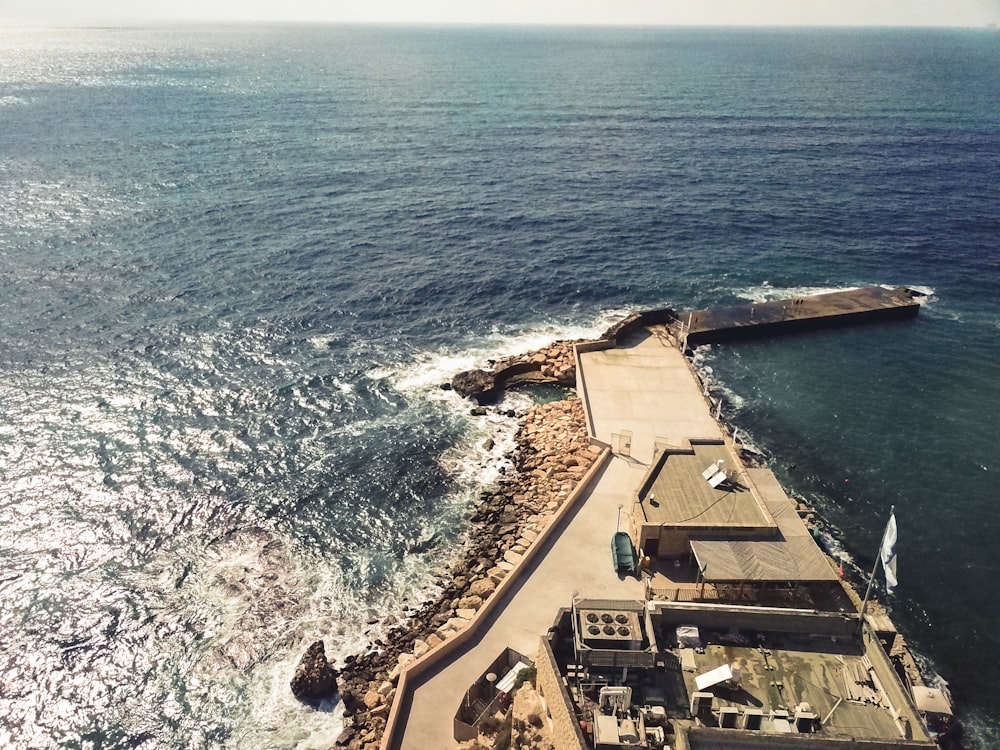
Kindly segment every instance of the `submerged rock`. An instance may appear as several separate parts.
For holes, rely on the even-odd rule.
[[[292,692],[299,701],[311,703],[332,696],[337,690],[336,671],[328,662],[323,641],[319,640],[315,642],[306,650],[299,663],[290,684]]]

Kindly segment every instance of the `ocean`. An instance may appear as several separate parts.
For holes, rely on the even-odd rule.
[[[0,745],[11,748],[305,748],[329,746],[341,730],[339,706],[316,711],[295,703],[287,686],[299,654],[318,637],[337,661],[362,650],[410,607],[434,595],[439,574],[456,554],[477,495],[503,472],[516,421],[502,416],[471,417],[468,404],[438,386],[460,370],[562,338],[593,337],[633,308],[684,309],[872,284],[915,285],[930,295],[917,320],[700,349],[697,359],[742,435],[768,454],[787,489],[817,507],[853,581],[864,582],[892,507],[899,526],[898,590],[890,598],[876,588],[932,679],[948,682],[974,748],[1000,746],[1000,607],[989,588],[1000,572],[995,550],[1000,398],[1000,35],[986,30],[455,28],[318,26],[0,29]],[[533,396],[521,392],[506,405],[522,410]]]

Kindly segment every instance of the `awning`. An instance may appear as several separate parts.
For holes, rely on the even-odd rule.
[[[730,665],[727,664],[695,677],[696,690],[701,691],[718,684],[732,679],[733,677]]]
[[[508,673],[498,680],[495,686],[497,691],[507,693],[511,691],[519,673],[523,670],[529,668],[529,665],[522,661],[518,661],[514,667],[508,671]]]
[[[835,581],[839,578],[824,555],[810,537],[794,537],[772,541],[692,540],[689,544],[706,581],[714,583],[811,582]]]
[[[952,716],[952,709],[948,700],[942,691],[938,689],[921,686],[914,686],[912,687],[915,704],[919,711],[926,713],[934,713]]]

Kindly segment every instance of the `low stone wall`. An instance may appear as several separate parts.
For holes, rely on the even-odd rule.
[[[677,322],[677,314],[670,308],[659,309],[633,312],[621,321],[610,328],[600,338],[609,340],[615,344],[640,328],[652,325],[665,325],[669,326]]]
[[[378,747],[380,740],[388,739],[387,722],[398,710],[397,694],[406,687],[408,669],[417,669],[410,678],[446,657],[467,640],[471,622],[483,620],[505,588],[506,581],[532,553],[585,488],[608,454],[605,446],[593,444],[587,431],[583,405],[578,398],[534,406],[521,416],[514,455],[516,473],[481,495],[479,506],[474,511],[463,557],[440,576],[441,594],[418,609],[404,613],[409,619],[392,629],[384,640],[376,640],[371,651],[348,659],[338,677],[348,725],[336,744],[356,750]]]
[[[577,390],[584,403],[588,434],[592,436],[596,434],[593,422],[592,409],[590,404],[584,369],[580,365],[580,354],[584,353],[609,349],[614,347],[614,342],[607,339],[596,341],[581,341],[576,343],[573,348],[574,360],[576,365],[577,381]]]
[[[803,634],[817,634],[847,638],[852,638],[857,632],[858,624],[857,615],[847,615],[837,612],[821,612],[813,610],[744,605],[695,603],[689,605],[682,603],[663,603],[658,606],[654,613],[661,627],[673,628],[679,625],[690,625],[713,630],[725,630],[737,622],[742,629]]]
[[[494,403],[506,389],[527,383],[548,383],[565,387],[576,386],[576,361],[573,348],[575,341],[560,340],[545,348],[529,353],[490,362],[490,370],[478,369],[459,373],[444,387],[452,389],[464,397],[473,398],[480,404]]]
[[[580,729],[573,706],[565,695],[561,683],[561,677],[555,657],[547,639],[542,637],[536,662],[536,687],[545,700],[553,724],[551,740],[556,750],[582,750],[587,747],[585,738]]]
[[[518,579],[522,571],[528,568],[532,560],[548,539],[560,526],[562,519],[572,510],[602,469],[611,454],[606,447],[556,514],[552,516],[547,526],[500,584],[490,599],[486,601],[468,625],[455,636],[415,661],[404,664],[398,675],[397,693],[403,697],[393,706],[379,746],[380,750],[396,749],[401,741],[403,727],[399,722],[400,706],[406,706],[408,684],[425,672],[445,662],[457,651],[478,635],[484,623],[488,621],[493,610],[503,602],[508,591]]]

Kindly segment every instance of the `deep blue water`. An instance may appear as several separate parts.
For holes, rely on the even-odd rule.
[[[948,680],[979,748],[1000,743],[1000,610],[990,589],[997,577],[996,429],[1000,416],[1000,36],[990,32],[933,30],[477,29],[324,27],[2,30],[0,37],[0,739],[4,747],[294,747],[337,737],[338,715],[305,710],[289,698],[286,681],[303,646],[321,636],[337,658],[363,647],[380,627],[368,624],[429,596],[478,488],[491,480],[513,427],[507,420],[475,421],[437,385],[461,368],[560,337],[594,335],[624,310],[665,305],[687,308],[873,283],[917,285],[934,293],[916,321],[719,348],[699,355],[730,403],[729,417],[771,454],[785,486],[816,504],[859,571],[869,568],[890,506],[899,526],[899,588],[889,606],[930,670]]]

